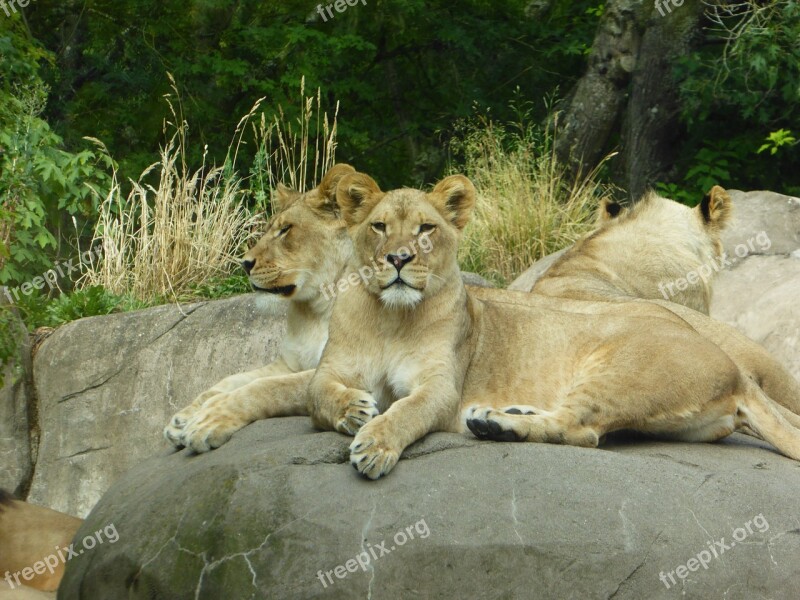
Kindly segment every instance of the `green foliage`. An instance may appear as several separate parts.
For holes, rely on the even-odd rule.
[[[684,160],[680,166],[684,185],[710,184],[712,176],[726,177],[712,182],[742,189],[773,189],[792,194],[799,184],[800,160],[791,131],[800,117],[800,17],[800,2],[793,0],[769,0],[765,2],[721,4],[710,14],[715,21],[709,41],[678,66],[677,73],[682,81],[682,117],[689,129],[690,137],[684,144],[686,155],[699,161]],[[684,193],[696,195],[696,190],[689,186]]]
[[[203,284],[193,287],[192,291],[195,298],[219,299],[249,292],[251,291],[251,286],[248,277],[243,274],[241,275],[233,275],[226,277],[214,278]]]
[[[22,295],[16,305],[28,329],[32,331],[38,327],[55,327],[71,321],[86,317],[105,315],[117,312],[123,312],[147,307],[148,303],[143,303],[126,296],[115,295],[98,286],[92,286],[84,289],[62,294],[55,298],[51,298],[37,292],[27,295]]]
[[[290,121],[303,114],[295,92],[303,75],[308,90],[323,89],[323,110],[333,114],[336,100],[342,100],[337,157],[375,175],[385,187],[433,181],[446,167],[445,144],[454,121],[471,113],[473,102],[494,108],[496,118],[514,118],[505,107],[516,85],[531,99],[558,85],[566,86],[581,73],[597,20],[597,3],[588,1],[471,0],[455,3],[445,0],[378,0],[356,5],[324,22],[316,10],[316,4],[298,0],[221,0],[194,4],[189,12],[185,4],[169,0],[97,0],[86,12],[69,2],[39,4],[27,18],[35,35],[60,58],[48,75],[55,101],[49,106],[48,117],[69,144],[77,144],[86,134],[104,140],[124,173],[139,173],[154,159],[162,136],[162,95],[169,91],[165,71],[173,73],[185,99],[185,119],[197,127],[190,133],[190,164],[199,165],[204,145],[208,143],[210,164],[222,164],[229,133],[258,97],[264,96],[268,122],[281,105]],[[253,160],[255,147],[242,147],[242,160]]]
[[[98,206],[89,186],[102,188],[108,184],[108,178],[103,168],[109,166],[109,160],[88,150],[72,153],[64,151],[62,140],[41,117],[47,98],[47,88],[37,76],[37,61],[46,55],[13,28],[0,35],[0,47],[28,48],[28,52],[14,51],[0,62],[0,80],[6,83],[0,90],[0,219],[0,284],[18,284],[48,269],[60,246],[59,231],[70,217],[82,218],[91,214]]]
[[[762,144],[757,151],[759,154],[769,149],[771,155],[775,155],[783,146],[792,146],[796,143],[796,139],[790,130],[782,128],[778,130],[770,133],[766,139],[766,143]]]
[[[655,190],[663,196],[690,206],[696,206],[706,193],[715,185],[729,186],[728,182],[733,179],[732,170],[734,165],[739,164],[743,157],[736,144],[723,143],[710,147],[702,148],[694,154],[688,162],[689,166],[681,183],[658,183]]]
[[[0,304],[0,388],[3,387],[8,364],[14,364],[15,368],[12,374],[12,379],[15,381],[21,376],[20,351],[24,337],[27,333],[14,312],[11,306]]]

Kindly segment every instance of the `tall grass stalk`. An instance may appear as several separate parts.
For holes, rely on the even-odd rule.
[[[200,167],[192,172],[186,163],[187,135],[188,130],[174,79],[169,76],[175,95],[166,97],[173,121],[165,121],[165,134],[170,134],[169,141],[160,151],[159,161],[149,166],[136,181],[130,180],[131,192],[123,198],[117,171],[113,171],[111,190],[102,198],[92,245],[101,244],[102,256],[88,266],[78,285],[81,289],[101,284],[109,292],[149,303],[191,297],[198,288],[214,286],[233,272],[247,243],[258,237],[264,211],[268,211],[270,195],[280,181],[301,192],[315,186],[335,160],[338,103],[332,120],[322,111],[320,90],[312,97],[305,97],[304,79],[301,83],[302,114],[295,122],[289,121],[280,106],[272,120],[259,111],[263,98],[258,100],[238,124],[224,163],[219,167],[206,165],[207,147]],[[251,124],[257,148],[248,188],[235,169],[244,134],[249,128]],[[255,210],[248,208],[247,194],[255,195]],[[102,152],[109,153],[100,140],[87,138],[97,144]],[[146,183],[157,177],[156,184]]]
[[[275,115],[269,120],[263,112],[259,121],[252,124],[258,150],[254,164],[251,183],[259,208],[266,208],[269,194],[281,183],[303,193],[317,185],[326,171],[335,163],[337,124],[339,105],[338,101],[331,119],[323,109],[320,89],[312,96],[305,96],[305,82],[303,77],[301,81],[300,94],[302,113],[296,120],[290,120],[279,105]]]

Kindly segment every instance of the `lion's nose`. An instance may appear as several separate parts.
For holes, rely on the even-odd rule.
[[[251,260],[245,259],[241,261],[241,265],[245,272],[249,275],[252,269],[255,265],[256,260]]]
[[[394,266],[398,272],[407,264],[414,259],[414,255],[402,253],[403,254],[388,254],[386,257],[386,261]]]

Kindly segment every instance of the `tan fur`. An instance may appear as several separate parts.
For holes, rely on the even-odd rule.
[[[699,205],[692,209],[651,192],[630,209],[606,201],[600,205],[597,229],[580,240],[558,260],[534,285],[533,291],[543,295],[586,300],[624,300],[635,298],[672,301],[708,314],[711,297],[711,283],[718,269],[722,250],[720,234],[731,218],[732,201],[723,188],[715,185]],[[706,275],[684,290],[676,289],[674,282],[698,271]]]
[[[328,171],[317,188],[301,195],[279,184],[276,197],[277,211],[269,221],[265,234],[245,256],[244,261],[251,265],[250,280],[255,290],[271,297],[283,298],[289,301],[287,331],[278,359],[263,368],[227,377],[200,395],[188,406],[173,416],[164,431],[165,437],[177,447],[186,446],[197,452],[205,452],[222,445],[239,429],[258,419],[306,414],[306,389],[327,340],[328,322],[334,300],[323,293],[322,286],[338,280],[352,251],[352,246],[335,200],[336,185],[343,176],[355,170],[349,165],[337,164]]]
[[[10,587],[22,595],[18,582],[36,590],[53,591],[57,589],[64,572],[64,563],[60,561],[51,574],[47,569],[41,574],[34,573],[32,579],[26,580],[19,574],[15,580],[13,575],[20,572],[24,569],[31,568],[46,557],[57,553],[55,547],[68,548],[83,520],[56,511],[17,500],[9,499],[0,506],[0,581],[10,574],[11,578]]]
[[[785,455],[800,460],[800,418],[776,404],[743,373],[734,360],[675,313],[650,301],[594,302],[504,291],[468,292],[462,283],[456,259],[460,231],[474,206],[474,186],[463,176],[446,177],[430,194],[406,188],[385,193],[363,173],[343,177],[337,192],[355,249],[349,272],[374,263],[382,267],[371,286],[354,286],[338,297],[331,319],[328,344],[309,388],[309,409],[315,426],[356,436],[351,445],[351,462],[363,475],[375,479],[391,471],[405,447],[432,431],[472,431],[481,438],[561,443],[594,447],[605,434],[622,428],[668,438],[692,441],[715,441],[743,427],[753,429]],[[428,235],[434,250],[398,264],[392,258],[403,248],[420,245],[421,235]],[[408,282],[385,287],[399,278]]]
[[[676,280],[697,269],[706,260],[706,265],[719,260],[722,251],[720,233],[729,224],[733,211],[731,198],[721,186],[713,186],[698,206],[692,209],[651,193],[630,210],[604,201],[598,211],[598,229],[577,242],[532,288],[534,293],[555,297],[592,300],[628,300],[639,298],[652,300],[679,316],[732,358],[743,372],[757,383],[767,395],[792,412],[800,414],[800,385],[783,366],[762,347],[734,329],[697,314],[697,310],[707,315],[713,277],[705,279],[666,301],[658,286]]]

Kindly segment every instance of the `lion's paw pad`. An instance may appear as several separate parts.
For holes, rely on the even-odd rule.
[[[477,438],[485,440],[513,442],[525,441],[524,437],[515,432],[508,417],[502,417],[503,413],[511,415],[526,415],[535,413],[524,412],[517,407],[512,407],[500,413],[490,408],[472,408],[467,414],[466,423],[468,428]]]
[[[535,409],[529,406],[519,405],[517,406],[511,406],[501,409],[505,414],[526,415],[534,415],[539,413]]]

